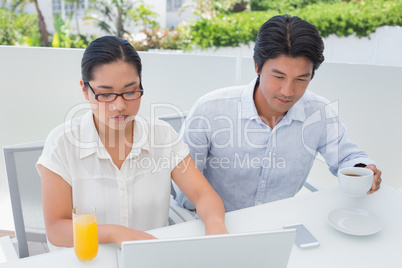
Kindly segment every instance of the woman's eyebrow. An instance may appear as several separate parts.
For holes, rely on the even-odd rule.
[[[98,88],[107,89],[114,89],[112,88],[114,87],[105,85],[102,85],[98,86]],[[129,87],[138,83],[138,82],[135,81],[130,83],[125,85],[124,88]]]
[[[133,82],[132,82],[128,84],[127,84],[123,87],[129,87],[138,83],[135,81]]]

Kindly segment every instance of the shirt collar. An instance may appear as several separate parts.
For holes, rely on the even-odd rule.
[[[99,136],[94,123],[92,111],[88,111],[81,119],[80,130],[79,137],[80,135],[79,145],[80,155],[80,159],[84,158],[97,152],[97,156],[102,159],[106,159],[110,158],[110,156],[102,142]],[[148,142],[149,134],[149,128],[146,120],[140,116],[137,115],[134,120],[133,143],[131,151],[128,157],[131,158],[136,156],[140,154],[141,150],[149,151],[149,146]]]
[[[241,113],[241,117],[249,119],[254,118],[258,120],[259,116],[255,105],[254,98],[254,92],[257,80],[255,77],[249,84],[245,86],[245,88],[242,93],[242,102],[241,106],[242,108]],[[290,108],[285,116],[281,121],[285,124],[289,123],[293,120],[305,121],[306,116],[305,111],[303,105],[303,97]]]
[[[254,117],[258,117],[258,113],[255,105],[253,95],[254,97],[254,91],[257,79],[258,78],[254,78],[248,85],[246,85],[242,93],[241,114],[241,118],[245,118],[249,119]]]

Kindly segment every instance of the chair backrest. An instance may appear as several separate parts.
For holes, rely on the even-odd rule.
[[[36,169],[35,165],[43,149],[44,141],[35,142],[3,147],[11,200],[16,236],[18,243],[18,247],[20,258],[29,257],[28,242],[26,241],[46,242],[46,235],[43,214],[41,196],[41,188],[40,177]]]
[[[159,121],[160,120],[166,121],[168,123],[174,128],[176,132],[179,132],[186,118],[187,114],[188,113],[183,113],[185,114],[173,114],[161,116],[158,117]]]

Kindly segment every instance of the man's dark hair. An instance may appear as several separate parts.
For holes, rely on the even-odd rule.
[[[312,77],[324,59],[323,50],[324,52],[324,43],[316,27],[308,22],[303,20],[298,17],[289,15],[286,14],[272,17],[262,25],[258,33],[254,50],[254,55],[253,57],[257,64],[258,68],[258,72],[260,72],[265,62],[269,59],[273,59],[280,55],[284,55],[295,58],[295,57],[304,56],[308,58],[313,64],[313,68]]]
[[[91,42],[84,52],[81,63],[81,71],[82,79],[86,82],[91,81],[93,78],[94,70],[102,65],[111,63],[121,61],[131,64],[135,67],[138,73],[138,76],[141,76],[142,68],[141,60],[137,52],[131,44],[126,40],[113,36],[103,36]]]

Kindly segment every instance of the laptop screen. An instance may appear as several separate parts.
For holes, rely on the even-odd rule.
[[[251,267],[255,268],[262,267],[276,267],[274,268],[286,267],[289,259],[296,233],[295,229],[220,235],[166,239],[144,240],[123,242],[121,249],[117,250],[119,268],[138,267],[203,267]]]

